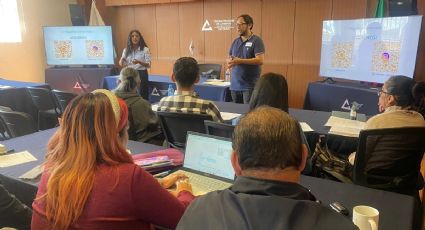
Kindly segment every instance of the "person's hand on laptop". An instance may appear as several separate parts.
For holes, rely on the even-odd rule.
[[[183,173],[179,172],[175,172],[175,173],[169,175],[165,177],[160,180],[160,185],[161,183],[162,187],[166,189],[171,187],[172,186],[179,180],[188,179],[188,177]]]
[[[186,191],[192,193],[192,187],[190,183],[188,178],[184,178],[186,179],[180,179],[176,181],[176,190],[171,192],[176,198],[181,191]]]

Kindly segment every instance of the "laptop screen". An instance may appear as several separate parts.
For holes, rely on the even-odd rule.
[[[231,160],[232,144],[230,140],[224,140],[217,137],[211,136],[207,136],[204,134],[197,134],[189,132],[187,138],[186,147],[185,152],[184,167],[206,173],[225,178],[232,180],[234,179],[234,172],[233,168],[231,164]]]

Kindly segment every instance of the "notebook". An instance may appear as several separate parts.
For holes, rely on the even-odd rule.
[[[185,157],[183,163],[183,167],[177,172],[184,172],[189,178],[189,180],[192,185],[193,195],[202,195],[212,191],[221,190],[225,189],[231,186],[235,177],[234,171],[231,162],[232,143],[230,139],[203,134],[192,132],[189,131],[187,136],[185,153]]]

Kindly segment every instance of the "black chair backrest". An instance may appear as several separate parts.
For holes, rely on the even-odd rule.
[[[6,125],[2,119],[0,119],[0,135],[3,141],[4,140],[9,138],[8,135]],[[7,112],[14,111],[8,107],[2,106],[0,106],[0,111],[5,111]]]
[[[32,117],[28,114],[22,112],[10,111],[0,111],[0,117],[3,122],[5,125],[6,131],[8,135],[8,136],[12,138],[29,134],[36,132],[36,128],[34,127],[34,123]]]
[[[192,131],[200,133],[206,133],[204,124],[204,120],[212,120],[211,115],[203,114],[197,114],[178,112],[170,112],[158,111],[157,114],[159,118],[163,132],[167,141],[170,146],[181,149],[185,148],[186,139],[187,135],[187,131]]]
[[[235,126],[228,124],[218,122],[207,120],[205,120],[204,123],[206,131],[207,134],[221,137],[232,138]]]
[[[52,109],[56,110],[57,108],[56,104],[50,90],[45,88],[33,87],[26,87],[26,89],[32,100],[36,108],[40,111],[44,111]]]
[[[216,76],[217,79],[220,79],[221,71],[222,67],[221,64],[198,64],[199,70],[199,74],[202,75],[204,75],[202,74],[211,70],[213,70],[210,76]]]
[[[423,185],[423,179],[420,173],[420,165],[425,149],[425,127],[404,127],[402,128],[392,128],[384,129],[364,130],[360,132],[358,149],[356,155],[353,173],[353,182],[360,185],[377,189],[391,191],[408,195],[416,195],[418,191]]]
[[[54,89],[54,90],[51,91],[55,98],[61,114],[63,113],[66,107],[71,100],[77,96],[78,95],[70,92],[66,92]]]

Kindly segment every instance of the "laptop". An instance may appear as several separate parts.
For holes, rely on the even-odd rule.
[[[189,181],[192,185],[193,194],[197,196],[205,194],[213,191],[226,189],[231,186],[234,180],[235,176],[231,161],[232,143],[230,139],[226,138],[197,133],[189,131],[187,135],[185,154],[183,165],[177,172],[182,172],[189,177]]]

